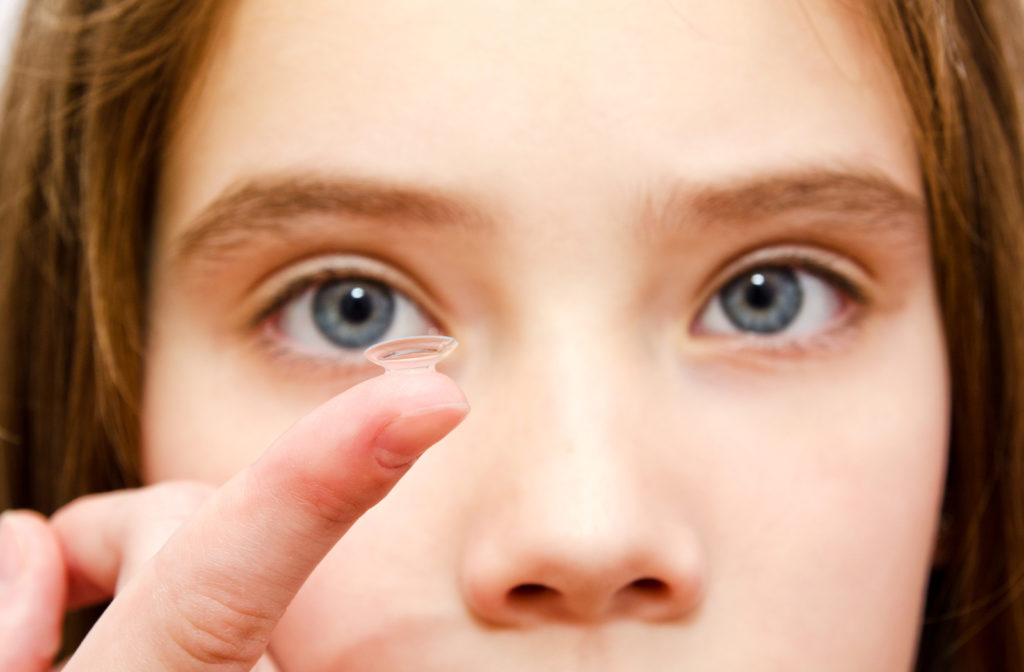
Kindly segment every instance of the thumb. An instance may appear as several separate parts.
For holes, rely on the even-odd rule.
[[[265,650],[272,630],[311,571],[362,513],[381,499],[427,447],[448,433],[469,411],[459,387],[441,373],[379,376],[347,390],[305,417],[280,437],[260,459],[221,487],[117,596],[66,667],[66,671],[163,669],[168,670],[250,670]]]
[[[42,516],[28,512],[6,512],[0,518],[0,670],[7,672],[41,672],[49,669],[60,645],[61,627],[65,605],[65,572],[58,541]]]

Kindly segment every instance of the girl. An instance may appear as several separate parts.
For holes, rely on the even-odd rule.
[[[30,1],[12,66],[0,136],[4,505],[51,513],[9,512],[0,531],[0,660],[6,670],[41,672],[54,660],[64,611],[112,598],[65,670],[834,670],[1024,670],[1024,423],[1018,410],[1024,378],[1022,275],[1021,6],[1014,0],[642,2],[566,0],[558,3],[278,0]],[[440,372],[379,376],[360,352],[379,340],[425,333],[449,333],[462,343]]]

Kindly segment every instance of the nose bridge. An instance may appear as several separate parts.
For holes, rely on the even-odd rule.
[[[538,536],[544,527],[557,528],[556,537],[575,536],[574,543],[595,543],[622,514],[623,502],[612,506],[613,500],[631,500],[627,445],[619,438],[623,425],[631,425],[629,404],[618,403],[630,386],[625,369],[629,368],[614,343],[616,336],[596,324],[597,320],[580,310],[543,316],[539,309],[529,329],[524,329],[499,363],[495,378],[503,383],[477,410],[492,417],[476,419],[491,426],[505,426],[505,431],[490,434],[492,457],[498,482],[517,496],[504,500],[505,516],[530,517]]]
[[[595,316],[581,309],[551,316],[541,322],[523,339],[521,357],[536,359],[531,366],[519,370],[533,370],[538,400],[543,401],[543,406],[532,411],[544,417],[545,428],[568,449],[587,447],[591,453],[607,447],[614,433],[613,425],[622,420],[621,415],[627,408],[616,404],[629,377],[629,366],[618,343],[621,339]]]
[[[522,430],[516,434],[515,444],[504,448],[517,454],[514,467],[505,473],[510,482],[527,494],[507,515],[530,518],[537,537],[551,535],[544,543],[567,545],[577,549],[599,550],[597,546],[621,543],[621,532],[637,506],[636,473],[627,440],[622,440],[623,427],[631,424],[628,406],[616,404],[618,394],[629,385],[619,370],[623,364],[608,362],[611,336],[578,326],[561,330],[557,334],[536,334],[541,342],[532,347],[525,341],[522,349],[545,354],[531,365],[517,367],[524,379],[517,386],[521,391],[516,398],[528,400],[517,420]]]
[[[571,310],[556,305],[546,310],[538,306],[528,328],[523,330],[508,354],[498,379],[507,382],[504,404],[514,404],[517,444],[507,448],[528,459],[531,479],[542,478],[541,472],[549,473],[569,496],[566,506],[584,507],[608,501],[618,492],[631,488],[630,464],[643,457],[635,450],[646,438],[637,429],[642,420],[643,399],[637,395],[652,392],[651,386],[642,384],[644,363],[638,360],[622,325],[609,324],[607,316],[616,312],[580,297]]]

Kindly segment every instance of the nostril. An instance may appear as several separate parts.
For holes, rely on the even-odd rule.
[[[653,596],[659,596],[669,593],[669,587],[664,581],[655,578],[645,577],[633,581],[629,587],[638,592]]]
[[[540,598],[550,597],[554,595],[558,592],[547,586],[536,583],[525,583],[514,586],[509,592],[509,600],[516,602],[520,602],[535,601]]]

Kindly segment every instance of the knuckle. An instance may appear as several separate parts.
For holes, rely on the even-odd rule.
[[[278,615],[232,595],[226,590],[219,595],[186,587],[168,602],[172,612],[166,620],[169,639],[178,657],[207,666],[229,669],[249,669],[264,652]]]
[[[283,509],[297,512],[303,521],[299,527],[307,527],[319,534],[325,530],[331,531],[350,525],[381,497],[370,498],[367,494],[381,491],[382,487],[369,476],[364,477],[364,482],[353,483],[351,478],[344,488],[335,484],[312,480],[291,483],[287,488],[277,487],[264,481],[262,474],[250,470],[248,486],[250,492],[257,493],[256,498],[270,497]]]
[[[349,525],[357,519],[368,507],[356,497],[352,497],[350,493],[338,492],[326,486],[318,484],[306,484],[301,488],[297,488],[287,493],[291,503],[319,525],[329,529],[340,526]]]

